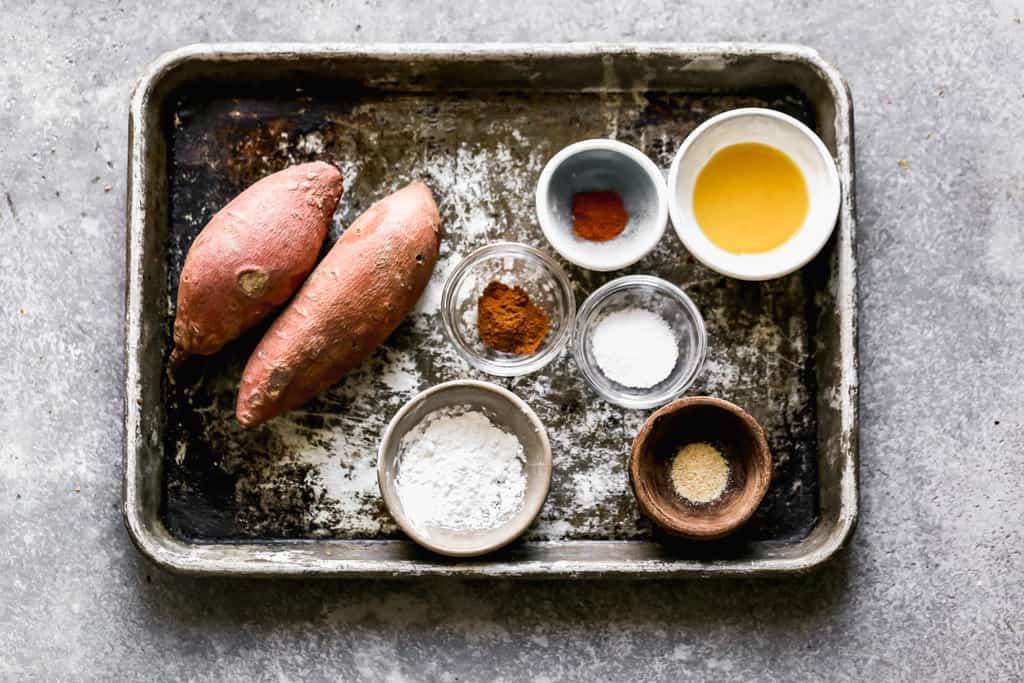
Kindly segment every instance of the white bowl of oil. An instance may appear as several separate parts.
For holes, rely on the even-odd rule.
[[[759,108],[743,108],[722,113],[704,122],[687,137],[675,156],[668,178],[669,212],[678,237],[697,260],[719,273],[742,280],[761,281],[785,276],[804,266],[821,251],[834,230],[840,205],[841,189],[835,162],[822,140],[805,124],[781,112]]]

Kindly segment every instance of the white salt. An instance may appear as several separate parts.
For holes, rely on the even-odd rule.
[[[607,378],[621,385],[632,388],[650,388],[660,383],[670,375],[676,364],[678,356],[678,346],[676,337],[668,323],[659,315],[648,310],[634,307],[615,311],[602,318],[595,327],[592,338],[593,352],[598,365]]]

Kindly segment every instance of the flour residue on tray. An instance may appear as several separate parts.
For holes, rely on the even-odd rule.
[[[444,284],[452,270],[456,266],[462,261],[463,255],[456,251],[451,251],[442,245],[442,254],[440,255],[430,279],[422,295],[414,308],[413,313],[423,315],[434,315],[439,312]]]
[[[582,420],[559,420],[557,429],[549,429],[553,455],[552,492],[537,522],[527,533],[528,538],[538,540],[554,540],[570,538],[629,538],[644,534],[645,523],[633,507],[626,468],[629,443],[645,417],[643,412],[622,409],[594,398],[587,389],[580,398],[588,402]],[[558,388],[564,387],[564,379],[536,380],[537,396],[551,397],[539,404],[532,404],[550,425],[547,414],[560,411]],[[571,361],[564,359],[558,363],[558,372],[572,371]]]
[[[524,159],[515,155],[505,143],[499,143],[491,149],[463,144],[453,154],[449,153],[425,159],[418,169],[424,181],[434,190],[446,232],[457,233],[459,241],[468,245],[482,245],[490,241],[507,238],[510,219],[514,220],[527,218],[524,212],[532,212],[533,184],[542,167],[543,159],[536,151],[530,151]]]
[[[309,524],[325,532],[355,536],[393,532],[397,527],[383,509],[377,482],[377,450],[380,436],[394,412],[421,388],[424,380],[417,367],[415,355],[410,351],[385,350],[355,371],[338,387],[350,402],[347,411],[337,413],[342,424],[311,433],[306,429],[285,423],[278,428],[291,431],[296,438],[293,444],[296,459],[313,466],[315,474],[306,483],[318,494],[310,511]]]
[[[411,393],[419,390],[422,380],[415,363],[415,359],[411,353],[394,354],[392,361],[382,368],[381,379],[386,386],[393,392],[400,393]]]
[[[312,537],[376,537],[396,534],[397,528],[381,502],[375,473],[379,438],[392,414],[425,384],[414,353],[408,349],[384,348],[323,397],[268,423],[258,430],[244,430],[237,425],[226,408],[232,405],[237,387],[228,375],[219,375],[207,389],[216,396],[211,409],[198,411],[205,424],[205,440],[220,445],[219,468],[236,477],[234,495],[240,521],[252,534],[273,536],[281,529],[297,529]],[[178,443],[178,465],[184,461],[186,444]]]
[[[293,462],[310,467],[303,483],[313,494],[306,521],[311,531],[322,533],[341,528],[361,534],[375,534],[392,527],[386,517],[377,513],[376,451],[363,424],[351,430],[343,429],[322,432],[311,429],[286,417],[274,422],[271,427],[284,444]]]

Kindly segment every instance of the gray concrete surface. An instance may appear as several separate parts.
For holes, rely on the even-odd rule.
[[[215,7],[208,3],[8,3],[0,14],[0,591],[0,680],[275,680],[279,679],[600,680],[741,679],[1008,680],[1024,678],[1024,495],[1024,369],[1024,160],[1024,4],[908,1],[888,9],[872,2],[597,2],[407,3],[386,1]],[[191,580],[165,575],[138,557],[122,527],[119,508],[124,205],[128,94],[143,65],[163,51],[191,42],[244,39],[390,41],[521,40],[779,40],[815,45],[849,77],[856,105],[862,316],[862,517],[856,539],[838,563],[807,578],[775,582],[539,583],[363,582],[295,583]]]

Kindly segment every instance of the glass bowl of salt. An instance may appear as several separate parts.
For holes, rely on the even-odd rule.
[[[698,377],[706,357],[707,339],[703,317],[691,299],[676,285],[654,276],[632,275],[612,280],[593,292],[581,306],[576,317],[572,343],[574,357],[584,377],[593,389],[607,401],[626,408],[645,409],[666,403],[683,393]]]

